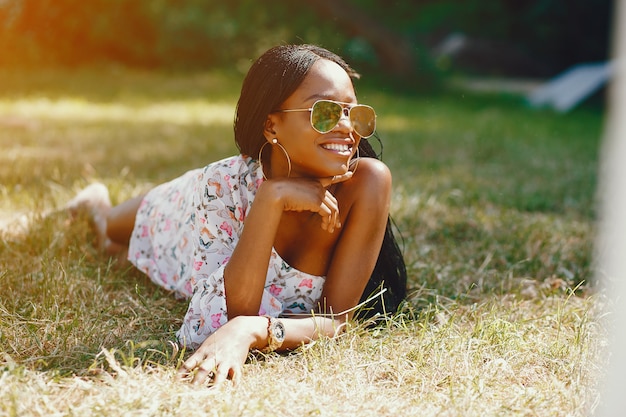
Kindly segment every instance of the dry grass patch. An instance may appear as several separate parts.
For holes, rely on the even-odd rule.
[[[5,358],[0,394],[4,405],[0,409],[7,415],[123,415],[130,412],[135,415],[235,415],[258,416],[272,414],[289,416],[312,415],[417,415],[432,416],[539,415],[584,415],[596,406],[599,396],[597,388],[592,388],[604,364],[597,361],[603,352],[594,340],[606,338],[603,327],[594,319],[596,304],[593,299],[549,297],[532,301],[503,297],[469,307],[451,305],[444,311],[440,307],[420,312],[417,316],[401,315],[373,330],[354,328],[335,341],[325,339],[287,355],[251,356],[242,384],[233,388],[230,384],[210,389],[175,382],[172,375],[176,359],[174,352],[159,354],[162,363],[141,360],[128,345],[125,352],[102,351],[96,358],[89,377],[53,377],[48,373],[34,372]]]
[[[232,137],[232,114],[240,81],[223,74],[160,74],[119,70],[0,73],[0,233],[0,416],[81,415],[185,415],[248,416],[283,415],[566,416],[591,416],[600,400],[599,385],[606,364],[604,315],[608,310],[591,280],[596,158],[602,113],[586,108],[567,116],[529,110],[508,97],[409,97],[381,93],[382,89],[361,88],[361,99],[377,108],[385,159],[394,174],[393,216],[398,225],[409,270],[410,297],[403,312],[371,329],[357,324],[335,341],[324,339],[287,355],[251,355],[240,386],[196,387],[174,381],[175,370],[184,355],[171,342],[187,307],[134,271],[102,256],[95,249],[87,218],[70,222],[61,208],[78,190],[94,180],[107,184],[114,202],[122,201],[161,181],[235,152]]]

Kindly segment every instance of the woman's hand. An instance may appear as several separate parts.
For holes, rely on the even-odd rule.
[[[254,334],[250,329],[250,321],[255,319],[261,322],[260,328],[267,319],[260,317],[245,317],[241,316],[230,320],[205,340],[202,344],[181,366],[177,374],[179,380],[188,380],[194,384],[208,384],[217,385],[229,379],[236,383],[240,380],[244,364],[247,358],[249,350],[256,339]]]
[[[304,178],[278,179],[270,181],[274,190],[281,202],[284,211],[295,211],[297,212],[308,211],[318,214],[321,218],[322,222],[321,227],[331,233],[337,228],[341,227],[338,204],[336,199],[327,188],[330,185],[348,180],[352,177],[352,172],[349,171],[344,174],[326,178],[314,179]]]

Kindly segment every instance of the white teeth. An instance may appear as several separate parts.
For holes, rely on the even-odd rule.
[[[349,145],[345,144],[341,144],[329,143],[330,144],[326,144],[322,145],[323,148],[328,150],[339,151],[347,151],[350,149]]]

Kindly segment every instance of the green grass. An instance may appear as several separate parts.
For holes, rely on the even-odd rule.
[[[497,415],[589,415],[596,409],[605,359],[604,298],[594,290],[592,258],[597,160],[604,115],[595,108],[582,108],[566,115],[530,110],[515,96],[473,96],[453,91],[440,96],[411,97],[368,86],[359,88],[360,99],[376,107],[385,160],[395,174],[392,213],[398,226],[409,271],[410,298],[403,312],[374,330],[356,325],[337,340],[323,340],[289,355],[251,356],[242,385],[208,389],[175,382],[172,373],[183,355],[170,343],[187,308],[139,273],[111,262],[95,250],[87,219],[70,222],[65,212],[54,212],[90,181],[107,183],[115,203],[180,173],[234,153],[232,118],[242,75],[218,73],[186,74],[142,73],[113,68],[94,71],[0,72],[0,304],[0,415],[263,415]]]

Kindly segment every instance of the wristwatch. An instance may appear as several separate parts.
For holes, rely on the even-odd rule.
[[[268,315],[263,316],[268,319],[268,325],[267,329],[268,333],[268,343],[267,347],[262,351],[266,353],[271,352],[281,347],[284,341],[285,337],[285,329],[283,323],[279,320],[275,318]]]

